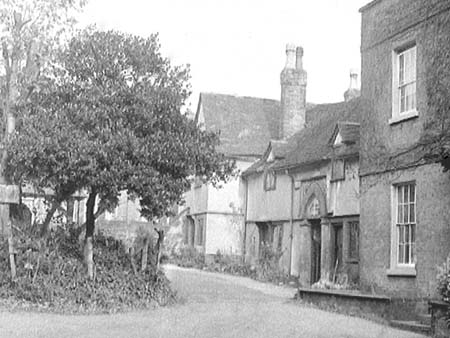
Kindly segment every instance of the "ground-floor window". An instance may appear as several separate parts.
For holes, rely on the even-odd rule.
[[[197,221],[196,236],[196,245],[201,246],[204,244],[203,238],[204,232],[204,220],[203,218],[199,218]]]
[[[396,246],[397,252],[397,265],[414,265],[415,259],[416,208],[416,191],[414,183],[395,185],[394,201],[395,209]]]
[[[350,221],[348,224],[349,237],[348,258],[350,260],[355,260],[355,261],[359,260],[359,222],[357,221]]]
[[[333,249],[333,264],[334,274],[338,272],[342,269],[343,265],[343,224],[341,223],[336,223],[338,224],[333,224],[333,243],[332,241]]]

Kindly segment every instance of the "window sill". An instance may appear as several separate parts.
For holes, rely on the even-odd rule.
[[[394,116],[390,119],[389,120],[389,124],[391,124],[391,125],[406,121],[417,117],[419,115],[417,110],[414,110],[412,111]]]
[[[399,267],[391,268],[387,270],[387,275],[393,277],[416,277],[417,273],[415,267],[413,266],[409,267]]]
[[[330,183],[334,183],[338,182],[345,181],[345,177],[343,178],[336,178],[330,179]]]

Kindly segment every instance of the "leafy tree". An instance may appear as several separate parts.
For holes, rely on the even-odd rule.
[[[7,153],[4,149],[9,134],[13,133],[15,126],[15,114],[17,106],[27,101],[31,93],[39,86],[40,76],[44,72],[51,59],[52,51],[63,39],[74,23],[73,15],[84,6],[86,0],[62,0],[57,2],[50,0],[0,0],[0,46],[1,50],[0,63],[0,79],[1,101],[0,106],[3,116],[0,126],[0,131],[2,147],[0,159],[0,184],[8,183],[9,179],[4,173],[7,159]],[[0,204],[0,225],[3,235],[9,236],[10,248],[12,244],[12,235],[9,218],[9,206],[5,204]],[[15,274],[13,259],[11,259],[11,271],[13,278]]]
[[[46,87],[32,95],[30,102],[22,107],[18,130],[9,147],[10,157],[8,172],[15,182],[28,181],[39,187],[51,187],[55,192],[55,203],[59,203],[78,190],[87,190],[86,215],[85,258],[88,268],[88,276],[93,277],[92,242],[95,226],[95,206],[97,201],[106,208],[116,206],[120,191],[126,190],[128,195],[139,198],[143,215],[149,219],[164,215],[174,203],[179,202],[183,194],[190,185],[190,180],[195,174],[215,183],[228,178],[232,173],[234,165],[214,150],[219,141],[217,135],[200,130],[195,123],[179,112],[189,95],[189,69],[185,67],[175,67],[159,53],[160,46],[156,35],[144,38],[112,31],[104,32],[87,29],[72,39],[66,48],[59,53],[55,76],[49,79]]]

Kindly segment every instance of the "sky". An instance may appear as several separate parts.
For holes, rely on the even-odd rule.
[[[144,36],[159,32],[162,53],[175,65],[190,64],[193,95],[190,100],[191,109],[196,110],[199,92],[209,92],[280,99],[280,73],[285,63],[285,50],[287,42],[304,48],[304,67],[308,74],[307,101],[314,103],[339,102],[343,100],[343,94],[349,85],[349,69],[360,69],[360,14],[358,10],[370,0],[90,0],[79,20],[81,25],[96,24],[101,29],[113,29]]]

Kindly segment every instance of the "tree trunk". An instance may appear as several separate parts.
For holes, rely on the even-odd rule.
[[[66,201],[67,208],[66,209],[66,218],[68,223],[73,224],[74,222],[74,198],[68,198]]]
[[[85,239],[84,256],[85,262],[87,269],[87,275],[89,279],[94,279],[94,271],[93,248],[93,238],[95,227],[95,217],[94,213],[95,203],[97,193],[96,193],[95,189],[92,189],[87,201],[86,206],[86,232]]]
[[[142,250],[141,267],[141,271],[145,271],[147,267],[148,257],[148,255],[149,239],[147,235],[144,239],[144,245]]]
[[[50,223],[53,216],[57,209],[60,204],[59,202],[53,200],[51,208],[48,211],[46,215],[46,217],[42,225],[41,230],[41,237],[45,237],[48,235],[50,228]]]
[[[160,266],[161,255],[164,238],[164,230],[160,230],[156,228],[153,229],[157,232],[158,236],[156,247],[156,264],[158,270]]]

